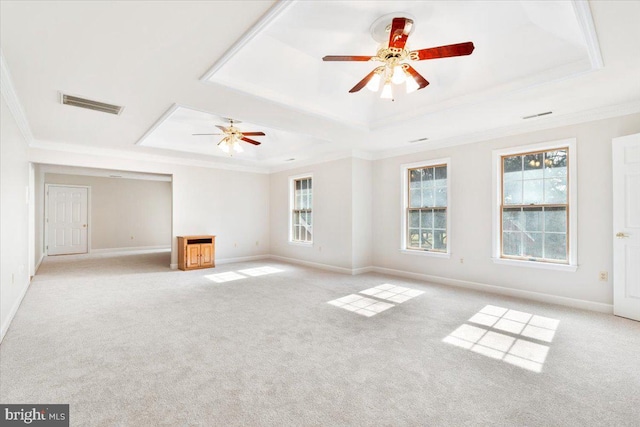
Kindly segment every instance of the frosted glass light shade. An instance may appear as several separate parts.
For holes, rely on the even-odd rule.
[[[419,89],[419,85],[418,84],[415,80],[414,78],[410,78],[406,79],[406,93],[410,93],[414,92]]]
[[[392,99],[392,88],[390,83],[388,81],[384,86],[381,94],[381,98],[386,99]]]
[[[392,78],[391,79],[392,83],[397,84],[402,84],[406,79],[406,75],[402,66],[400,65],[396,65],[393,70]]]
[[[229,139],[225,138],[218,144],[218,146],[223,152],[228,153],[230,152],[229,147],[227,143]]]

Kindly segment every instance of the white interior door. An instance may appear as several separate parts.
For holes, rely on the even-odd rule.
[[[48,209],[46,221],[47,231],[47,255],[54,255],[88,253],[88,187],[73,187],[49,185],[47,193],[48,202]]]
[[[614,314],[624,317],[640,321],[640,133],[613,139],[613,198],[614,254]]]

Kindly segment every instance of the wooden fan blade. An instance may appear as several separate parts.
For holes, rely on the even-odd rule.
[[[227,129],[225,127],[218,125],[215,126],[221,130],[226,133],[227,131]]]
[[[323,56],[323,61],[368,61],[372,59],[374,57],[368,56],[346,56],[332,55],[328,55],[324,57]]]
[[[400,17],[398,18],[393,18],[390,31],[390,36],[388,46],[394,48],[403,49],[405,46],[414,21],[410,19]]]
[[[244,137],[240,140],[253,144],[254,145],[260,145],[261,143],[257,141]]]
[[[462,56],[468,55],[472,53],[474,49],[474,46],[472,42],[466,42],[464,43],[454,44],[431,48],[424,49],[410,52],[410,59],[415,60],[424,60],[449,57]]]
[[[242,132],[243,135],[248,136],[264,136],[267,135],[263,132]]]
[[[404,65],[408,66],[405,68],[406,70],[419,86],[420,87],[416,90],[419,90],[429,85],[429,82],[411,66],[407,64]]]
[[[224,135],[220,133],[200,133],[198,134],[191,134],[194,136],[213,135]]]
[[[349,92],[350,93],[354,93],[358,91],[359,91],[366,86],[368,82],[372,79],[378,69],[379,68],[377,68],[372,71],[353,87]]]

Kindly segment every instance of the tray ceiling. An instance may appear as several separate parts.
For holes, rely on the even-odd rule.
[[[3,91],[9,86],[20,105],[31,144],[46,149],[153,159],[182,163],[239,166],[268,171],[353,154],[376,158],[482,140],[640,110],[640,25],[640,2],[558,1],[300,1],[69,2],[54,0],[46,2],[2,1],[0,5]],[[432,84],[410,95],[397,94],[395,101],[384,100],[365,89],[353,95],[347,92],[378,63],[322,62],[323,55],[374,55],[378,46],[370,34],[370,27],[379,17],[395,12],[410,15],[416,23],[407,45],[413,50],[473,40],[476,49],[470,56],[411,62]],[[192,137],[191,133],[205,133],[224,123],[223,116],[243,121],[241,129],[262,130],[267,134],[259,147],[244,146],[246,152],[229,157],[215,147],[216,138]],[[125,106],[122,114],[115,116],[60,104],[60,92]],[[523,117],[549,111],[554,113],[525,121]]]
[[[472,103],[482,102],[533,86],[579,74],[592,69],[592,64],[598,58],[590,58],[586,27],[581,27],[579,11],[570,1],[465,2],[447,1],[418,2],[414,1],[320,2],[297,1],[289,3],[267,19],[215,65],[203,79],[208,82],[215,82],[260,97],[364,129],[377,129],[444,109]],[[378,17],[393,12],[414,17],[414,28],[408,42],[408,49],[419,49],[469,41],[473,41],[476,48],[471,56],[420,61],[411,63],[432,84],[416,93],[408,94],[395,90],[395,101],[380,99],[379,94],[364,90],[354,94],[348,93],[349,89],[379,64],[375,62],[323,62],[322,57],[327,54],[348,55],[375,55],[379,44],[371,37],[370,26]]]
[[[217,144],[223,139],[225,135],[192,135],[202,133],[222,133],[215,125],[229,127],[229,120],[212,114],[183,106],[174,105],[164,116],[139,142],[141,146],[203,154],[219,158],[218,161],[227,161],[234,157],[244,162],[260,162],[271,161],[276,164],[294,159],[297,154],[328,142],[310,136],[302,137],[296,133],[284,131],[247,122],[235,122],[234,126],[242,132],[264,132],[266,136],[250,137],[261,143],[258,147],[244,142],[240,142],[243,152],[227,154],[218,148]]]

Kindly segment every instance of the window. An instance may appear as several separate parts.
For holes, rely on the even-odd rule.
[[[575,197],[574,172],[574,139],[554,144],[543,144],[530,147],[521,147],[519,153],[514,151],[499,153],[498,158],[499,177],[498,184],[498,242],[496,255],[499,259],[542,263],[575,265],[575,241],[570,239],[575,232],[575,220],[572,213]]]
[[[448,159],[425,163],[406,165],[402,166],[405,192],[404,210],[403,214],[404,232],[402,250],[410,253],[423,252],[448,254],[449,250],[448,243],[448,175],[449,163]]]
[[[294,177],[290,178],[291,188],[291,228],[290,241],[301,243],[312,243],[312,177],[307,175],[303,177]]]

